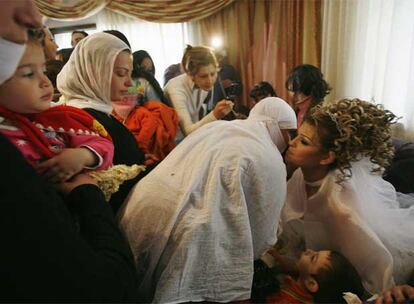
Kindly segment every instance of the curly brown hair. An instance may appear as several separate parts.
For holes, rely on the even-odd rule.
[[[339,169],[340,173],[337,178],[337,182],[339,183],[352,176],[351,166],[351,162],[357,161],[367,156],[374,165],[372,172],[376,172],[381,171],[385,168],[390,165],[394,152],[393,146],[391,142],[391,124],[395,123],[397,119],[395,115],[389,111],[384,109],[381,105],[375,105],[369,102],[358,99],[343,99],[334,103],[326,104],[321,104],[312,109],[305,118],[306,122],[316,127],[321,145],[324,152],[333,151],[336,156],[335,162],[331,165],[331,169]]]

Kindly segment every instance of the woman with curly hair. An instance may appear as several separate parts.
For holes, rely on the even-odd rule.
[[[286,158],[299,167],[288,182],[288,193],[286,203],[282,212],[282,244],[288,255],[293,256],[305,247],[315,250],[327,249],[339,251],[354,265],[362,279],[366,290],[372,294],[394,285],[394,280],[400,284],[406,280],[414,264],[414,206],[402,210],[397,199],[396,192],[392,185],[382,179],[381,174],[384,168],[389,165],[393,155],[393,150],[390,138],[390,125],[396,121],[396,117],[390,112],[376,105],[357,99],[344,99],[332,104],[321,104],[312,109],[299,130],[297,137],[290,142]]]

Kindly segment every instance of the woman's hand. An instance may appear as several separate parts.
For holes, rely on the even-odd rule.
[[[223,99],[217,103],[213,111],[213,113],[217,120],[222,118],[232,111],[233,107],[233,103],[232,101]]]
[[[378,304],[387,303],[385,304],[397,303],[401,303],[405,301],[406,300],[414,300],[414,287],[407,285],[398,285],[400,286],[395,286],[392,288],[383,292],[376,300],[375,303]]]
[[[38,169],[50,182],[55,183],[60,183],[64,182],[68,180],[76,174],[83,170],[85,166],[93,166],[97,162],[95,154],[87,148],[69,148],[63,150],[59,154],[44,162],[39,165]]]

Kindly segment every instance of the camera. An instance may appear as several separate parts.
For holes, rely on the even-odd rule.
[[[234,103],[238,95],[240,95],[242,88],[241,84],[237,82],[233,82],[229,87],[225,88],[226,98],[227,100],[231,100]]]

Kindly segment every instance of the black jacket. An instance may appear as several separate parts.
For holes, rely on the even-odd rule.
[[[74,189],[66,199],[67,206],[62,198],[25,160],[18,150],[4,137],[0,135],[0,165],[2,172],[0,187],[0,238],[2,242],[0,253],[0,301],[5,302],[133,302],[137,300],[135,296],[137,279],[132,255],[128,246],[115,224],[111,210],[105,201],[102,193],[95,185],[83,185]],[[74,225],[72,214],[76,216],[79,226]],[[73,213],[69,213],[69,207]]]

